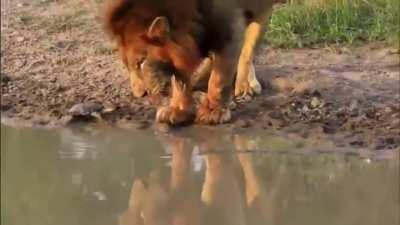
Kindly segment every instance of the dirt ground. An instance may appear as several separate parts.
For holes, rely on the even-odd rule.
[[[156,109],[149,104],[148,99],[134,99],[131,95],[127,75],[102,29],[98,19],[98,1],[60,0],[10,1],[2,0],[1,41],[1,109],[2,121],[18,121],[28,125],[61,126],[83,119],[93,119],[123,127],[143,128],[153,125]],[[378,44],[371,44],[358,47],[347,47],[339,46],[314,49],[296,49],[292,50],[274,49],[263,46],[256,59],[256,68],[258,76],[263,82],[264,90],[261,96],[250,99],[243,99],[232,104],[233,122],[220,126],[239,131],[245,131],[249,129],[261,129],[295,134],[303,137],[322,136],[332,139],[337,146],[358,148],[385,149],[398,149],[400,145],[400,59],[399,50]]]

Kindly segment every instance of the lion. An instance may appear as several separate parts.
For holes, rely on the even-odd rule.
[[[276,0],[130,0],[111,0],[106,3],[104,20],[106,29],[116,41],[121,58],[129,73],[132,91],[135,97],[141,97],[147,94],[164,94],[171,89],[170,105],[158,107],[156,118],[158,122],[173,124],[182,124],[194,121],[198,123],[214,125],[228,122],[232,118],[228,105],[233,94],[237,96],[261,94],[261,86],[256,77],[253,62],[253,55],[260,38],[264,32],[266,22],[270,16]],[[206,79],[206,95],[196,109],[192,93],[200,83],[204,83]]]

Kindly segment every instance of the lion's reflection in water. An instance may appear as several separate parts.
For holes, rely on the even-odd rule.
[[[270,190],[265,190],[265,186],[254,168],[251,155],[240,150],[249,150],[249,141],[241,135],[233,136],[236,151],[224,152],[214,152],[218,147],[215,143],[221,143],[217,136],[214,141],[209,139],[205,142],[199,141],[193,144],[193,140],[178,136],[162,137],[162,141],[172,154],[170,171],[153,170],[146,178],[134,180],[130,196],[128,209],[119,217],[119,225],[211,225],[215,224],[240,225],[274,224],[274,214],[269,204],[273,197],[268,193],[277,188],[270,187]],[[201,179],[195,179],[199,176],[193,169],[193,162],[192,157],[194,146],[198,147],[205,166],[205,172],[201,175]]]

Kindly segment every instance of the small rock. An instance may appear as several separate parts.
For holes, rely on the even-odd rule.
[[[28,3],[24,2],[20,3],[19,4],[18,2],[17,7],[24,7],[30,5]]]
[[[80,103],[73,106],[68,112],[70,115],[75,116],[89,116],[93,114],[91,113],[94,113],[102,111],[103,107],[100,103],[92,102],[88,102],[84,103]]]
[[[306,113],[310,110],[308,106],[306,105],[304,105],[302,109],[303,113]]]
[[[393,112],[392,108],[390,107],[385,107],[384,112],[385,110],[385,113],[389,114]]]
[[[96,111],[97,112],[94,112],[90,113],[90,116],[99,120],[103,120],[103,119],[100,113]]]
[[[18,59],[16,61],[15,59],[14,66],[17,68],[21,68],[25,66],[26,64],[26,60],[22,60]]]
[[[44,117],[37,117],[33,119],[33,124],[39,126],[43,126],[47,125],[50,121],[48,118]]]
[[[287,124],[286,125],[285,121],[280,120],[271,118],[271,119],[268,120],[268,125],[274,127],[276,129],[280,129],[286,126]]]
[[[16,39],[17,42],[22,42],[26,39],[22,36],[18,37]]]
[[[350,144],[351,145],[356,147],[360,147],[364,146],[365,143],[363,141],[359,140],[353,140],[355,141],[351,141]]]
[[[327,134],[332,134],[336,132],[336,129],[332,126],[330,126],[326,124],[321,128],[323,128],[323,132]]]
[[[349,113],[350,117],[355,117],[359,116],[359,111],[356,109],[355,108],[354,110],[350,111],[350,115]]]
[[[117,108],[116,106],[112,105],[105,107],[102,112],[103,113],[110,113],[114,112]]]
[[[359,106],[359,104],[358,100],[354,99],[355,100],[352,100],[349,106],[349,111],[351,111],[358,110]]]
[[[271,112],[267,115],[271,118],[276,119],[283,119],[283,115],[282,112],[278,111],[279,110],[275,110]]]
[[[241,120],[239,120],[234,124],[238,127],[243,128],[247,128],[251,126],[251,125],[249,121],[240,119]]]
[[[316,108],[320,106],[321,104],[321,102],[319,98],[317,97],[313,97],[310,104],[312,108]]]

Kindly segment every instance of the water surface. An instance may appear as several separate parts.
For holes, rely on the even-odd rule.
[[[238,224],[315,225],[365,225],[400,224],[399,163],[395,156],[387,160],[375,160],[369,157],[372,153],[364,153],[354,149],[342,150],[331,150],[323,145],[296,140],[286,137],[257,132],[253,134],[233,134],[212,129],[189,129],[167,134],[150,131],[127,131],[105,127],[85,127],[54,129],[15,128],[1,126],[1,224],[6,225],[115,225],[153,224],[166,225]]]

